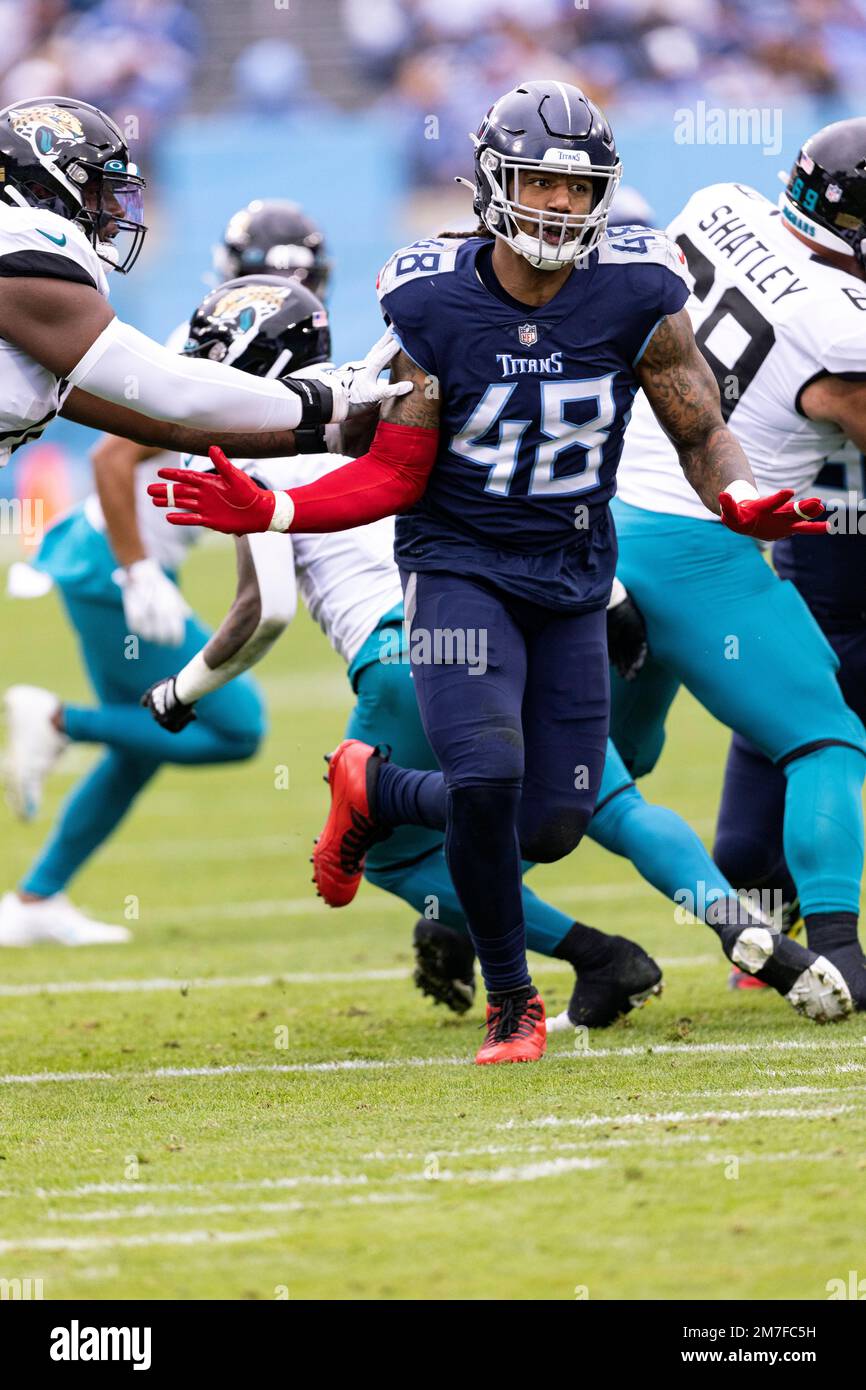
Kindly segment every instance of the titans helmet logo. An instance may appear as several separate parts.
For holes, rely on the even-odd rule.
[[[55,153],[58,146],[74,143],[84,139],[84,129],[79,119],[71,111],[49,103],[19,108],[10,112],[9,121],[16,133],[29,141],[36,153],[45,156]]]

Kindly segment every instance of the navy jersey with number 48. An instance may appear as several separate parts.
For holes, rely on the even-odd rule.
[[[608,233],[583,267],[575,268],[549,304],[531,308],[509,297],[492,274],[490,238],[426,239],[396,252],[382,270],[377,284],[382,307],[405,352],[432,379],[428,389],[439,393],[441,444],[424,498],[397,521],[395,555],[408,570],[446,570],[482,576],[508,592],[557,609],[591,609],[607,603],[616,560],[615,539],[607,505],[613,493],[625,426],[639,383],[635,368],[659,321],[684,307],[691,282],[682,252],[661,233],[642,228],[618,228]]]

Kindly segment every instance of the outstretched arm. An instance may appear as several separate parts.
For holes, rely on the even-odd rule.
[[[235,598],[225,618],[203,648],[176,674],[158,682],[143,695],[142,702],[162,726],[177,733],[195,718],[194,706],[199,699],[226,684],[265,657],[294,616],[297,602],[290,540],[272,534],[237,537],[237,582]]]
[[[65,418],[110,435],[121,437],[151,452],[167,451],[206,457],[214,437],[214,431],[149,417],[139,412],[94,396],[74,387],[67,396],[59,413]],[[237,456],[247,458],[280,457],[297,453],[294,430],[256,430],[251,432],[219,432],[223,445]]]
[[[785,489],[764,497],[759,494],[749,463],[735,436],[722,420],[718,387],[710,369],[697,346],[686,309],[665,318],[657,328],[636,370],[659,422],[675,446],[685,476],[708,509],[718,515],[730,529],[759,539],[774,540],[793,533],[826,531],[826,523],[809,520],[822,512],[822,504],[815,497],[792,502],[793,490]]]
[[[407,394],[387,399],[369,453],[303,486],[284,492],[261,491],[245,474],[234,468],[218,448],[209,453],[218,474],[191,474],[182,470],[159,470],[163,484],[152,484],[148,490],[156,506],[182,509],[168,512],[168,521],[180,525],[202,525],[228,533],[241,534],[262,531],[330,532],[360,526],[411,507],[423,494],[437,453],[439,413],[438,385],[401,351],[392,364],[391,383],[409,383],[415,388]]]

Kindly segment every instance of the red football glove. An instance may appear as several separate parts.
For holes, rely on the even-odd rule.
[[[795,534],[827,533],[827,521],[817,521],[802,518],[814,518],[825,509],[819,498],[807,498],[792,503],[793,489],[783,489],[773,494],[737,502],[727,491],[719,494],[722,522],[733,531],[762,540],[773,541]]]
[[[158,476],[167,482],[150,484],[147,490],[157,508],[179,507],[183,510],[169,512],[166,519],[172,524],[182,526],[202,526],[229,534],[243,534],[268,531],[275,507],[275,492],[260,488],[251,478],[232,464],[220,448],[210,447],[209,456],[216,470],[216,474],[169,468],[159,470]]]

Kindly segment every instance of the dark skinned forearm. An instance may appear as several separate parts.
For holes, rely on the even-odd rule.
[[[60,412],[63,417],[98,430],[121,436],[138,444],[187,455],[206,456],[210,447],[217,444],[230,456],[249,458],[280,457],[297,453],[293,431],[272,431],[237,433],[213,430],[203,430],[149,417],[74,388],[68,395]]]
[[[236,594],[232,606],[215,633],[211,636],[203,650],[206,663],[214,671],[237,654],[257,631],[261,617],[261,599],[255,567],[250,552],[249,539],[245,536],[236,538],[237,581]]]
[[[664,319],[654,334],[637,368],[637,374],[660,423],[676,448],[684,474],[707,508],[719,515],[718,494],[739,478],[754,485],[754,479],[747,459],[735,437],[722,420],[718,387],[710,369],[697,347],[687,312],[683,310]]]

